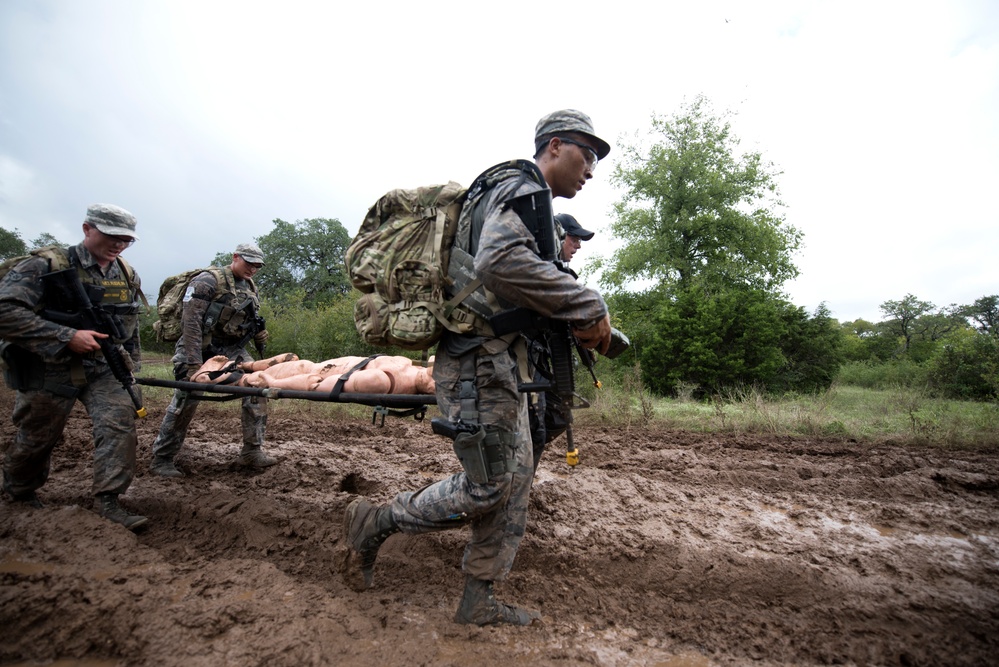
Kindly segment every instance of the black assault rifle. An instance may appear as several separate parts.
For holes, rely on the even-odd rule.
[[[574,444],[572,428],[572,409],[589,407],[589,403],[575,391],[573,352],[574,348],[589,371],[596,387],[601,387],[593,369],[595,358],[592,352],[584,348],[572,332],[572,325],[568,321],[551,319],[525,308],[514,308],[497,314],[490,318],[490,324],[495,335],[500,336],[514,332],[523,332],[549,349],[551,361],[551,380],[547,383],[525,383],[518,385],[521,392],[546,392],[548,397],[556,399],[558,408],[566,424],[567,451],[566,459],[569,466],[578,464],[578,451]],[[550,188],[511,199],[509,204],[533,234],[542,259],[553,263],[563,272],[575,275],[559,258],[559,248],[553,220]],[[630,345],[625,335],[614,329],[612,347],[605,356],[614,358]]]
[[[255,339],[256,335],[266,329],[265,318],[253,312],[252,317],[244,326],[246,330],[244,336],[240,341],[238,347],[243,348],[253,337],[255,348],[260,358],[264,359],[264,352],[266,348],[266,344]],[[246,307],[251,309],[253,305]]]
[[[97,305],[103,297],[105,288],[96,285],[84,286],[75,267],[49,273],[44,276],[64,301],[77,311],[73,314],[67,314],[46,310],[43,314],[47,319],[79,329],[96,331],[107,335],[107,337],[97,338],[102,353],[112,373],[128,394],[135,408],[137,417],[142,418],[148,414],[144,407],[133,376],[115,340],[126,340],[129,333],[124,331],[119,319]]]

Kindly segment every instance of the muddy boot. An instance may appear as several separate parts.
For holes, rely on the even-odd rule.
[[[150,471],[154,474],[162,477],[175,478],[185,477],[184,473],[176,468],[173,460],[154,457],[150,465]]]
[[[389,536],[399,531],[399,527],[392,518],[390,508],[386,506],[377,506],[363,499],[356,499],[347,506],[344,519],[343,533],[347,551],[342,573],[346,583],[355,591],[362,591],[373,586],[373,569],[379,548]]]
[[[4,470],[3,479],[3,489],[9,496],[13,503],[21,504],[35,509],[39,509],[43,508],[43,504],[37,496],[34,490],[27,491],[20,493],[13,493],[11,484],[7,478],[7,474]]]
[[[505,604],[496,600],[493,593],[493,582],[474,579],[466,575],[466,583],[462,599],[454,619],[456,623],[463,624],[486,625],[507,624],[525,626],[542,618],[538,612]]]
[[[267,454],[259,446],[253,445],[244,445],[237,459],[238,463],[244,466],[259,469],[270,467],[278,463],[278,459]]]
[[[8,492],[11,498],[12,502],[36,509],[42,509],[44,506],[34,491],[29,491],[19,494],[14,494]]]
[[[104,493],[96,495],[95,504],[95,508],[102,517],[122,525],[130,530],[134,531],[148,522],[146,517],[139,515],[131,515],[125,509],[121,507],[118,501],[118,495],[111,493]]]

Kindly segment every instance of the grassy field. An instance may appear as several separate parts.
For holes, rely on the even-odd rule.
[[[705,432],[734,432],[845,438],[865,442],[893,441],[945,447],[988,449],[999,449],[999,404],[948,400],[932,398],[917,390],[903,388],[880,390],[838,384],[822,394],[771,398],[753,390],[735,391],[702,402],[688,398],[664,399],[651,396],[637,384],[626,380],[623,385],[587,391],[591,395],[591,408],[577,410],[574,415],[577,422],[592,425],[602,424],[630,429],[664,428]],[[273,401],[273,410],[342,417],[371,418],[372,410],[368,406],[295,400]],[[172,373],[168,358],[146,358],[141,376],[172,380]],[[142,387],[146,401],[164,405],[170,400],[171,390],[157,387]],[[215,404],[238,409],[238,400]]]

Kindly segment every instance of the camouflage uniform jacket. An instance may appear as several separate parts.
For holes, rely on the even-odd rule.
[[[0,338],[38,355],[48,364],[69,364],[74,356],[67,346],[77,329],[45,319],[41,313],[45,308],[55,308],[58,304],[50,303],[51,295],[46,293],[46,286],[42,276],[50,271],[49,260],[43,257],[32,256],[17,264],[0,282]],[[135,370],[139,370],[141,359],[138,320],[141,284],[138,275],[133,271],[130,277],[125,277],[121,261],[114,261],[103,271],[88,250],[81,244],[66,250],[69,257],[74,253],[79,260],[78,271],[83,282],[104,285],[106,289],[105,302],[114,302],[114,313],[119,317],[128,336],[125,340],[115,340],[127,351]],[[83,355],[83,368],[89,371],[97,366],[107,366],[102,354],[97,352]]]
[[[229,349],[243,337],[243,328],[259,311],[259,300],[256,287],[252,280],[236,279],[229,266],[218,271],[226,284],[220,287],[218,279],[213,271],[204,271],[193,278],[189,284],[183,300],[182,333],[177,342],[173,360],[175,365],[182,364],[194,369],[201,366],[209,346],[230,356]]]
[[[498,308],[525,307],[547,317],[568,321],[578,328],[587,328],[603,318],[608,311],[603,299],[598,292],[581,284],[554,264],[540,258],[534,237],[516,213],[504,204],[512,198],[540,190],[541,186],[529,179],[523,180],[519,170],[511,168],[509,177],[500,182],[476,202],[469,201],[463,209],[458,226],[457,243],[474,256],[474,273],[483,283],[486,299],[494,298]],[[476,248],[474,244],[473,213],[476,209],[483,220]]]

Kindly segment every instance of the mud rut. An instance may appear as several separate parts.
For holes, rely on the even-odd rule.
[[[356,493],[382,500],[457,470],[450,448],[423,423],[390,418],[382,428],[355,417],[332,418],[321,408],[271,415],[268,448],[284,456],[281,464],[263,472],[245,471],[231,462],[238,448],[238,413],[218,406],[203,406],[178,463],[190,476],[168,481],[146,474],[149,449],[166,405],[154,404],[140,427],[139,473],[123,502],[151,518],[151,527],[136,536],[90,512],[90,424],[82,410],[75,413],[40,497],[47,506],[40,511],[0,502],[0,664],[116,665],[577,665],[703,667],[714,665],[999,665],[999,454],[841,441],[619,429],[584,423],[576,430],[582,463],[570,474],[558,450],[546,454],[534,486],[528,531],[510,579],[497,586],[498,597],[541,609],[545,623],[531,628],[469,628],[451,623],[461,586],[460,558],[467,533],[462,530],[419,536],[392,536],[380,552],[375,589],[359,594],[347,589],[335,571],[342,511]],[[0,392],[3,444],[12,439],[10,392]]]

